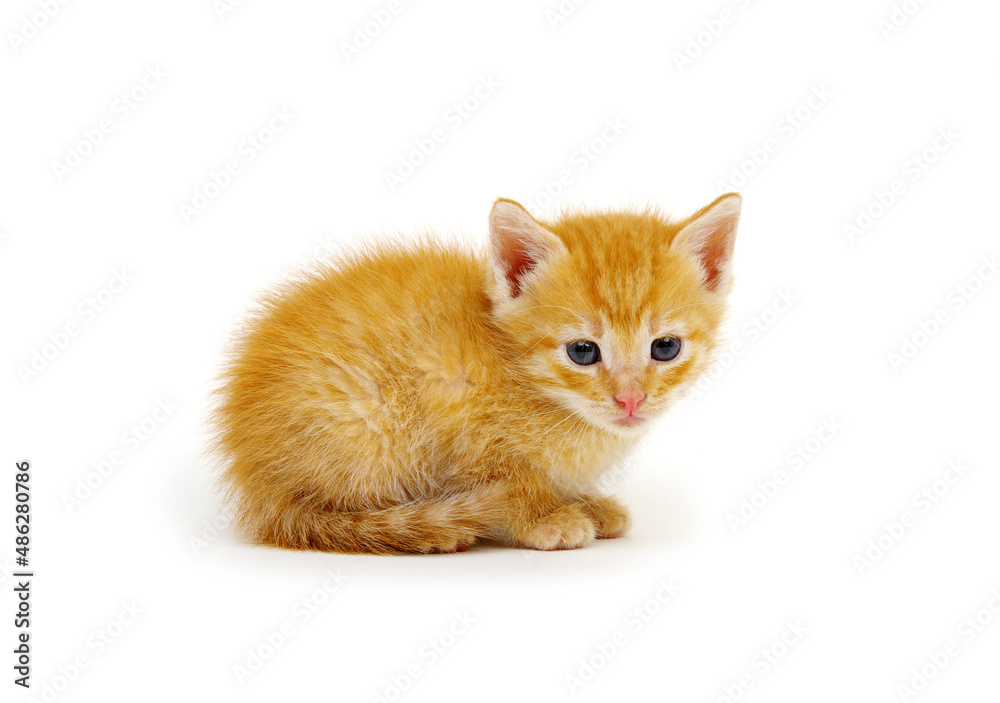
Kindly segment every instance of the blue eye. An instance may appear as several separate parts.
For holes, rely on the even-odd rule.
[[[651,349],[651,355],[654,360],[661,361],[671,361],[677,357],[681,349],[681,339],[674,337],[657,338],[652,344]]]
[[[575,364],[583,366],[591,365],[600,361],[600,351],[598,345],[593,342],[585,340],[568,343],[566,346],[567,355]]]

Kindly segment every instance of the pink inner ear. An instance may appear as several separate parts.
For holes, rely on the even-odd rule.
[[[730,238],[725,234],[718,236],[718,231],[703,244],[697,254],[705,271],[705,287],[711,291],[716,290],[724,267],[729,259],[731,242]]]
[[[499,252],[506,265],[506,275],[511,287],[511,297],[518,297],[521,291],[521,279],[537,265],[537,260],[531,254],[523,241],[514,236],[504,236],[501,242]]]

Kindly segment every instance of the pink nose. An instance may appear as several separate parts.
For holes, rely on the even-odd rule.
[[[642,404],[646,396],[641,390],[635,389],[619,392],[615,397],[615,401],[625,410],[631,413]]]

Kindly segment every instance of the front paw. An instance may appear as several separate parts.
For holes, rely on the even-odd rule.
[[[611,539],[620,537],[626,533],[632,523],[629,512],[620,502],[613,498],[602,496],[586,496],[581,499],[580,504],[584,511],[591,519],[595,526],[597,539]]]
[[[524,541],[527,546],[535,549],[544,550],[576,549],[594,540],[596,531],[594,522],[579,505],[565,505],[535,523],[525,536]]]

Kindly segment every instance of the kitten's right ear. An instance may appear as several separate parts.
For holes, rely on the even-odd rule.
[[[514,201],[500,198],[496,201],[490,213],[489,226],[491,245],[491,259],[497,283],[505,297],[513,299],[520,295],[528,278],[534,272],[555,255],[566,250],[559,238],[531,217],[521,205]]]

